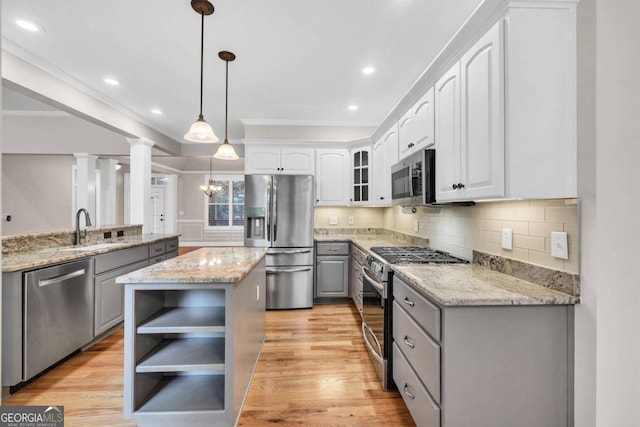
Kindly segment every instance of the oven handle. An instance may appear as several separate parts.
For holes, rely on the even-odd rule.
[[[363,275],[380,294],[384,296],[384,285],[374,278],[367,274],[365,266],[362,266],[362,271]]]
[[[363,341],[364,339],[365,344],[369,351],[376,359],[379,363],[383,363],[383,359],[380,355],[382,352],[379,342],[369,327],[363,322],[362,325]],[[379,350],[378,352],[375,351],[369,342],[367,338],[367,332],[373,337],[376,344]]]

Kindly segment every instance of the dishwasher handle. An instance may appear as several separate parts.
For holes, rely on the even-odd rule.
[[[38,280],[38,286],[43,287],[51,285],[68,280],[69,279],[81,276],[86,274],[86,270],[84,268],[65,274],[55,277],[47,279],[42,279]]]

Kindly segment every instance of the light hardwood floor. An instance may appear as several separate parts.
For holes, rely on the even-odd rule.
[[[359,313],[350,305],[319,305],[310,310],[267,311],[266,342],[238,425],[247,426],[288,425],[311,426],[414,426],[413,422],[398,392],[383,392],[364,347],[359,326]],[[123,419],[122,408],[123,370],[123,330],[119,329],[116,333],[57,367],[4,401],[2,405],[65,405],[65,426],[136,426],[135,421]]]

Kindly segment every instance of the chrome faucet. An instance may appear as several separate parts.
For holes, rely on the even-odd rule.
[[[81,233],[79,224],[80,222],[80,215],[83,211],[85,214],[85,226],[92,226],[90,218],[89,213],[86,208],[82,208],[77,211],[76,215],[75,234],[75,245],[81,245],[82,236],[86,238],[86,228],[83,233]]]

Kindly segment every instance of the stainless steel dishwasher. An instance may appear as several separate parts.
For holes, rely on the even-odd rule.
[[[93,335],[93,289],[90,258],[24,273],[23,348],[23,379],[26,381],[80,348],[91,340]]]

